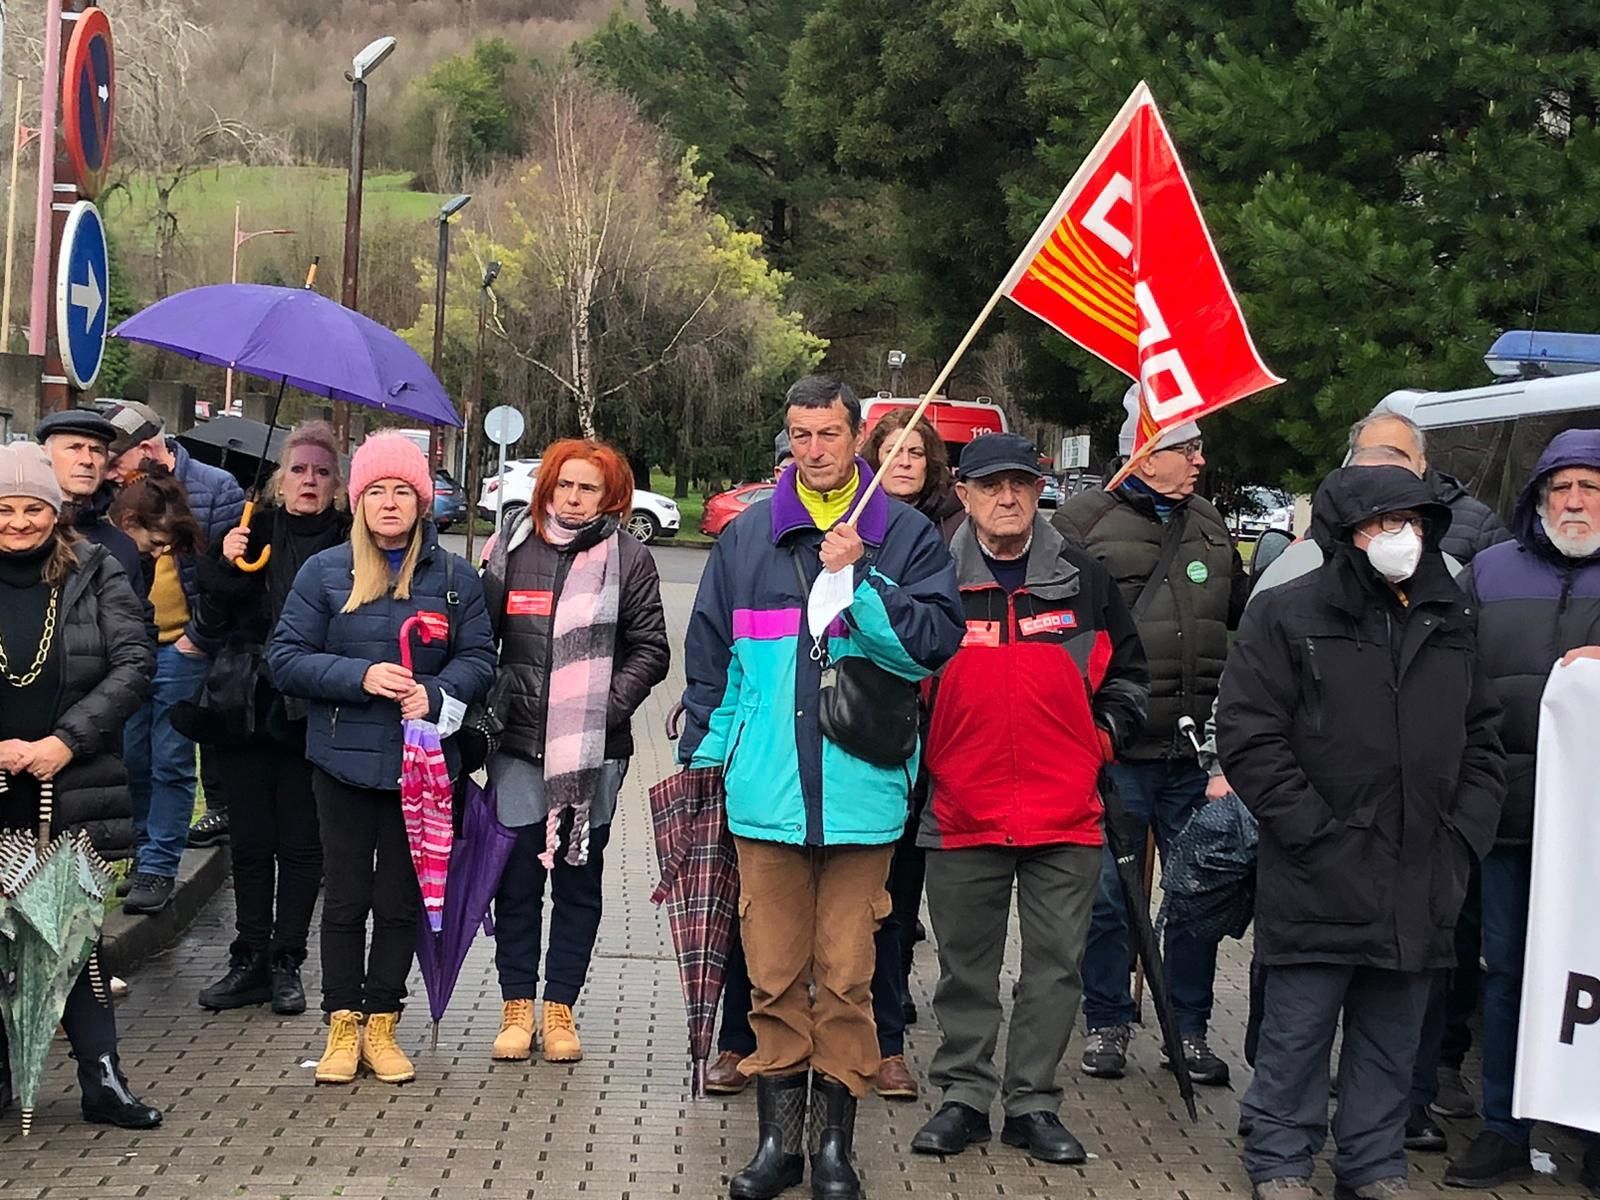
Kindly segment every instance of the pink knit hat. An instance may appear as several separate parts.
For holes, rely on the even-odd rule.
[[[362,493],[375,482],[385,479],[398,479],[410,484],[416,491],[425,510],[431,507],[434,495],[434,486],[426,455],[413,441],[399,433],[379,432],[368,437],[357,449],[351,459],[349,492],[352,505],[359,504]]]

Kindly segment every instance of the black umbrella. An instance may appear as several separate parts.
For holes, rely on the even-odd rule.
[[[1113,856],[1125,903],[1130,943],[1143,966],[1148,988],[1155,1008],[1170,1067],[1177,1080],[1181,1096],[1192,1121],[1198,1119],[1195,1094],[1159,949],[1159,943],[1151,923],[1148,900],[1143,889],[1142,864],[1143,832],[1122,808],[1118,792],[1109,772],[1102,771],[1100,777],[1101,795],[1105,810],[1105,829],[1107,844]]]
[[[281,427],[269,427],[261,422],[238,416],[221,415],[200,423],[178,435],[178,440],[203,462],[229,470],[244,485],[251,484],[263,461],[274,466],[281,462],[283,446],[289,432]]]

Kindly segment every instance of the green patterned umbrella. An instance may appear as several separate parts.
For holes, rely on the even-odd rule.
[[[104,916],[105,899],[114,884],[108,869],[81,831],[48,841],[51,788],[47,782],[41,785],[39,834],[16,832],[0,836],[0,1012],[8,1037],[11,1071],[22,1109],[23,1134],[29,1134],[45,1063],[69,993],[94,953]]]

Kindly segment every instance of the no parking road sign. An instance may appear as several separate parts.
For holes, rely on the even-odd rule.
[[[97,209],[90,201],[79,201],[68,212],[60,246],[56,285],[56,328],[61,358],[68,381],[75,389],[86,390],[92,386],[101,367],[106,339],[109,292],[107,249],[104,229]]]
[[[62,133],[80,194],[93,200],[105,185],[111,158],[112,122],[115,95],[114,56],[109,19],[100,7],[82,11],[69,42],[64,64],[62,87]]]

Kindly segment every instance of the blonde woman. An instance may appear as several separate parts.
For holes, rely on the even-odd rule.
[[[400,802],[402,719],[429,719],[448,737],[469,705],[487,692],[494,676],[495,654],[480,581],[467,562],[441,548],[428,512],[433,498],[431,475],[424,454],[404,436],[384,433],[371,436],[351,461],[352,541],[314,556],[297,574],[266,655],[273,679],[285,694],[310,701],[306,744],[325,860],[337,867],[326,872],[321,935],[323,1009],[329,1016],[328,1044],[315,1074],[318,1083],[349,1083],[363,1067],[384,1083],[414,1079],[413,1067],[394,1039],[414,952],[421,895],[408,850]],[[400,665],[400,628],[418,613],[449,627],[449,636],[413,648],[414,672]],[[460,767],[453,745],[445,743],[452,778]]]
[[[228,802],[237,929],[224,975],[199,993],[199,1005],[215,1011],[269,1003],[278,1015],[298,1015],[307,1007],[300,972],[323,868],[321,843],[306,747],[306,705],[287,698],[267,681],[245,682],[223,694],[237,705],[209,707],[209,728],[199,723],[188,732],[212,754]],[[224,537],[218,554],[197,563],[200,586],[194,622],[200,648],[252,674],[301,566],[322,551],[344,543],[351,521],[336,503],[341,483],[338,451],[331,425],[314,421],[292,429],[283,446],[282,462],[267,491],[272,502]],[[265,569],[250,574],[234,565],[237,560],[256,561],[267,551]],[[192,706],[183,716],[205,716]]]

